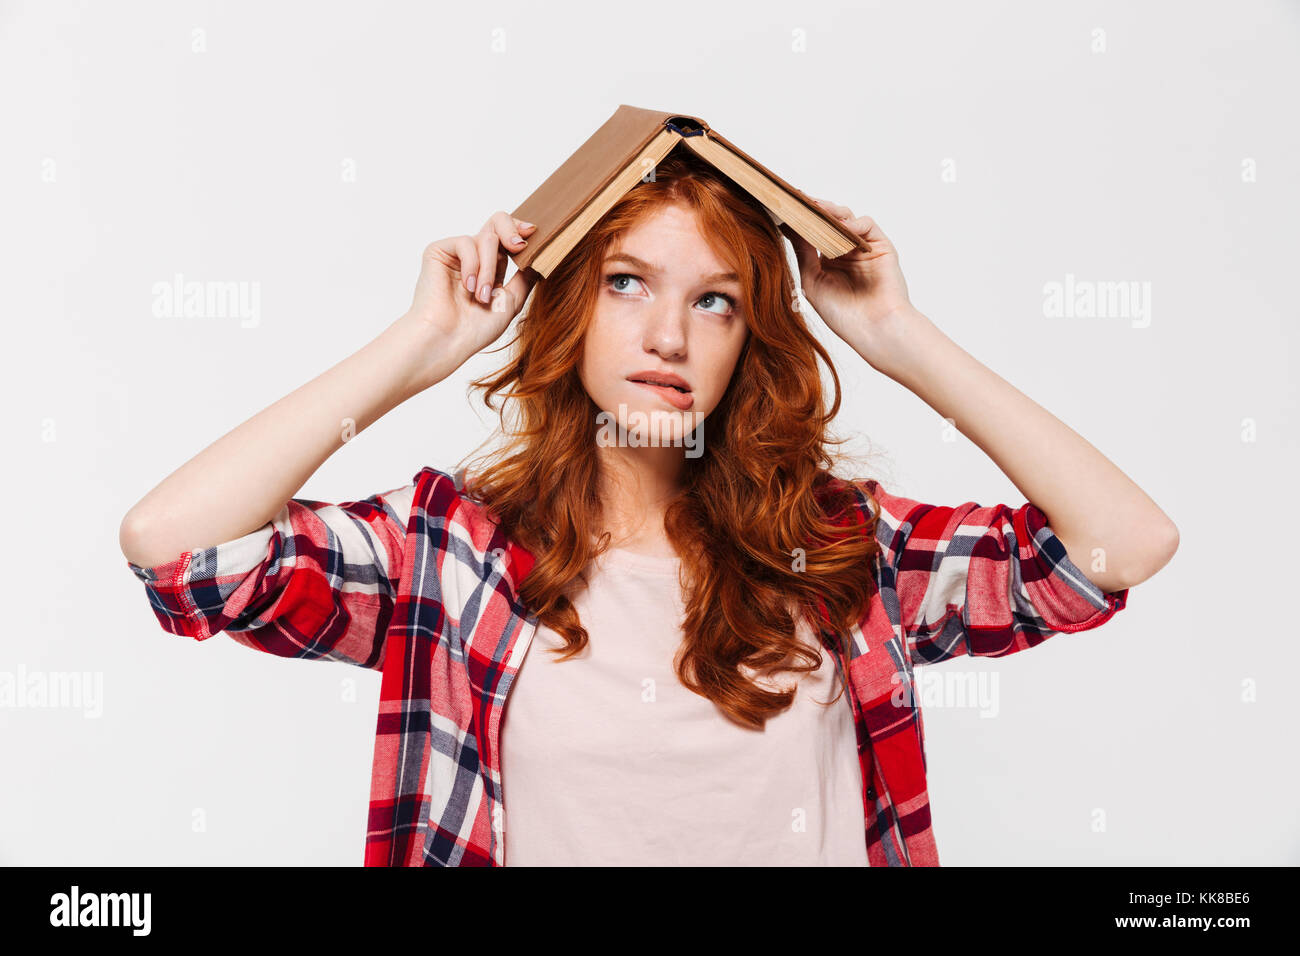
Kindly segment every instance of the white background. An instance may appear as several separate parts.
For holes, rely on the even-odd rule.
[[[914,302],[959,344],[1078,431],[1139,483],[1181,528],[1181,551],[1109,624],[1004,659],[955,661],[932,669],[998,673],[998,716],[941,703],[924,707],[934,828],[942,864],[1300,864],[1295,752],[1297,643],[1289,534],[1296,462],[1295,291],[1300,10],[1295,3],[743,3],[739,4],[0,3],[0,294],[6,348],[5,605],[0,670],[102,674],[102,717],[67,708],[0,707],[0,864],[361,864],[380,675],[357,668],[259,655],[220,635],[202,645],[162,632],[116,544],[122,514],[163,477],[221,435],[371,340],[407,307],[425,243],[476,229],[493,210],[513,208],[622,103],[699,115],[798,187],[875,217],[897,245]],[[1024,497],[968,438],[947,439],[939,415],[863,362],[814,318],[847,390],[838,429],[877,451],[890,488],[930,503],[1023,503]],[[465,384],[501,360],[479,354],[450,379],[400,407],[333,455],[298,495],[350,501],[407,483],[425,463],[447,470],[490,434],[495,421],[466,399]],[[152,287],[176,275],[260,284],[261,320],[155,318]],[[1045,317],[1043,286],[1066,278],[1151,283],[1151,319]]]

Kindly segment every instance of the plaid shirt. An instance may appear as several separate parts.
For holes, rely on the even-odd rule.
[[[506,697],[538,623],[516,592],[535,559],[501,533],[483,506],[462,493],[462,479],[425,466],[408,486],[340,505],[294,498],[263,528],[223,545],[186,553],[158,568],[127,565],[144,584],[154,612],[166,631],[203,640],[222,630],[249,648],[284,657],[345,662],[382,672],[364,864],[368,866],[489,866],[505,864],[499,731]],[[863,777],[864,837],[871,866],[939,865],[927,794],[923,725],[912,669],[964,655],[998,657],[1035,646],[1054,634],[1095,628],[1125,606],[1128,589],[1105,594],[1076,567],[1036,506],[932,506],[889,493],[871,480],[854,484],[859,512],[869,517],[868,490],[881,506],[875,534],[883,549],[872,567],[875,586],[868,613],[852,630],[848,683]],[[828,631],[821,640],[842,668],[842,656]]]

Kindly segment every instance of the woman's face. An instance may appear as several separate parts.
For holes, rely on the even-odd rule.
[[[656,434],[679,439],[717,407],[728,385],[748,333],[739,279],[728,265],[719,259],[701,234],[694,212],[675,203],[644,219],[612,246],[603,265],[597,303],[585,340],[578,374],[593,402],[627,430],[629,417],[639,412],[662,430]],[[673,375],[685,391],[655,387],[634,381],[646,375]]]

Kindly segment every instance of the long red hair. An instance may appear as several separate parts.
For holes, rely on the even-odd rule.
[[[559,661],[580,652],[589,639],[570,598],[590,560],[608,546],[608,531],[600,535],[599,464],[595,434],[598,408],[583,388],[578,371],[584,337],[602,287],[603,261],[622,233],[668,202],[691,207],[718,256],[742,276],[742,308],[750,332],[724,397],[707,419],[708,438],[701,456],[685,459],[683,486],[666,508],[665,531],[681,559],[686,612],[675,670],[683,685],[714,702],[734,721],[757,730],[792,703],[796,689],[767,690],[740,672],[741,665],[763,674],[777,669],[801,675],[821,667],[821,654],[796,638],[792,612],[804,614],[815,632],[839,637],[837,658],[847,662],[848,629],[864,616],[872,594],[875,516],[859,521],[855,495],[868,493],[832,476],[830,423],[841,406],[840,383],[827,351],[809,329],[798,307],[783,238],[764,208],[714,168],[680,148],[656,165],[653,176],[632,188],[536,288],[510,342],[513,357],[503,369],[470,384],[500,417],[504,442],[464,479],[466,493],[487,505],[507,537],[532,552],[537,561],[521,586],[520,597],[539,620],[565,639]],[[835,393],[828,409],[817,359],[829,370]]]

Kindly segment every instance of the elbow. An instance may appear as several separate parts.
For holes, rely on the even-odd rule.
[[[1179,529],[1171,521],[1158,532],[1153,532],[1147,539],[1151,542],[1141,561],[1124,576],[1125,582],[1124,587],[1133,587],[1151,578],[1169,563],[1178,549],[1180,541]]]
[[[1180,539],[1179,529],[1171,520],[1157,539],[1161,543],[1155,552],[1155,564],[1150,573],[1154,574],[1170,562],[1179,547]]]
[[[119,528],[119,546],[123,555],[128,561],[141,567],[150,567],[148,549],[145,543],[147,535],[142,517],[133,508],[123,518]]]

